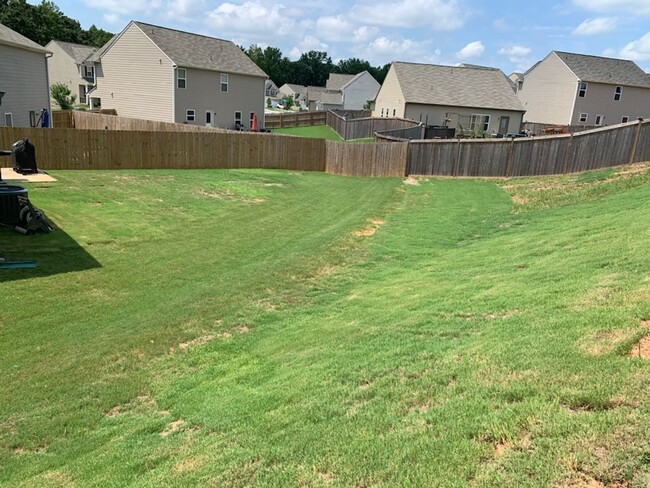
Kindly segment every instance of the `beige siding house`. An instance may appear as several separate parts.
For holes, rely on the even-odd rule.
[[[620,123],[650,116],[650,81],[646,73],[632,61],[554,51],[526,73],[517,94],[526,110],[525,120],[529,122],[564,125],[576,125],[597,126]]]
[[[393,62],[376,98],[372,117],[396,117],[412,119],[430,125],[453,127],[462,132],[471,132],[478,135],[515,133],[520,131],[524,110],[514,91],[511,82],[500,70],[492,68],[462,66],[457,67],[398,62]]]
[[[12,126],[17,127],[28,127],[36,125],[40,114],[43,109],[50,111],[47,62],[46,57],[50,52],[41,46],[0,23],[0,127]]]
[[[87,95],[88,91],[92,89],[95,83],[95,79],[94,66],[92,62],[86,60],[98,49],[94,47],[54,40],[49,42],[45,47],[53,54],[48,59],[48,66],[50,86],[59,83],[65,84],[76,97],[77,102],[83,104],[88,104]]]
[[[265,83],[267,76],[232,42],[170,29],[140,22],[133,21],[95,55],[97,86],[90,94],[92,100],[98,100],[103,109],[115,109],[118,115],[135,118],[227,128],[233,128],[238,122],[248,128],[255,113],[259,126],[263,126]]]

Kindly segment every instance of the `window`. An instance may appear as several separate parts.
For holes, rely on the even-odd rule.
[[[579,122],[583,122],[582,123],[586,122],[588,118],[588,114],[586,113],[580,113],[579,118]]]
[[[186,74],[186,70],[178,67],[177,72],[177,87],[180,89],[185,89],[186,87],[186,78],[187,78]]]
[[[237,110],[234,114],[234,119],[235,125],[241,125],[242,123],[242,112],[238,111]]]
[[[622,88],[621,86],[617,86],[615,89],[614,97],[614,101],[620,101],[622,94]]]
[[[36,112],[32,110],[30,112],[29,110],[30,127],[36,127],[36,120],[37,122],[36,116]]]
[[[597,126],[601,126],[603,122],[603,115],[596,115],[595,121],[595,125]]]
[[[397,116],[396,115],[396,109],[393,109],[393,117]]]
[[[581,82],[579,85],[579,89],[578,96],[582,98],[584,98],[586,95],[587,88],[588,84],[585,82]]]
[[[517,91],[521,91],[523,90],[523,86],[524,82],[523,80],[518,80],[517,85]]]
[[[627,116],[623,116],[621,120],[621,123],[627,123],[629,121],[629,117]]]
[[[186,120],[187,122],[191,122],[195,121],[195,110],[193,109],[190,109],[186,110]]]
[[[227,74],[221,74],[220,77],[220,88],[221,92],[228,92],[229,84],[229,75]]]
[[[94,79],[94,68],[95,67],[91,66],[84,65],[84,77],[87,78]]]
[[[206,126],[211,126],[212,124],[212,112],[210,111],[206,111],[205,118],[206,116]]]
[[[382,107],[381,112],[381,117],[384,117],[384,110]]]
[[[487,132],[489,129],[490,115],[472,114],[470,120],[470,130],[477,132]]]
[[[12,113],[6,113],[4,114],[5,120],[5,126],[8,127],[13,127],[13,118]]]
[[[253,120],[255,116],[255,112],[250,112],[249,115],[249,127],[252,127],[253,125]]]

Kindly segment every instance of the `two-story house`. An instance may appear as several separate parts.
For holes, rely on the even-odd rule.
[[[78,103],[84,104],[88,104],[87,94],[93,87],[95,83],[94,63],[87,59],[98,49],[94,47],[55,40],[51,40],[45,48],[53,53],[48,59],[48,65],[50,86],[59,83],[65,84],[70,89],[71,93],[76,95]]]
[[[553,51],[540,62],[524,74],[518,85],[517,95],[526,109],[525,121],[534,123],[597,126],[620,123],[650,116],[650,77],[632,61],[612,58]]]
[[[340,93],[340,103],[344,110],[362,110],[370,101],[374,100],[381,86],[368,71],[364,71],[355,75],[341,74],[331,73],[326,83],[326,88],[331,91],[335,91]]]
[[[502,71],[494,68],[467,66],[447,66],[401,62],[393,62],[375,100],[372,117],[394,117],[411,119],[429,125],[453,127],[459,131],[478,135],[515,133],[520,131],[524,110],[513,89],[511,82]]]
[[[260,126],[264,118],[265,83],[267,76],[240,48],[230,41],[190,33],[135,21],[131,21],[124,30],[91,57],[95,62],[96,88],[89,93],[91,100],[98,99],[103,109],[115,109],[120,116],[215,127],[233,128],[237,123],[249,128],[255,113]]]
[[[39,122],[39,117],[43,109],[50,111],[50,104],[47,63],[46,56],[50,54],[48,50],[0,23],[0,127],[25,127],[36,126]]]

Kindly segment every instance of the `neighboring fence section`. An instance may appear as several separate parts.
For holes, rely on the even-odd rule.
[[[374,118],[370,117],[362,118],[348,118],[332,111],[327,111],[327,125],[335,131],[345,140],[351,140],[369,138],[374,137],[375,132],[379,132],[418,127],[419,123],[411,120],[398,118]]]
[[[407,161],[407,174],[426,175],[495,177],[529,176],[571,173],[641,161],[650,160],[650,121],[642,123],[629,123],[580,133],[538,138],[502,139],[475,139],[444,141],[411,141]]]
[[[419,175],[505,177],[563,174],[650,160],[650,121],[622,124],[580,133],[537,138],[503,139],[422,140],[366,143],[346,143],[261,133],[219,132],[212,130],[200,132],[83,130],[77,129],[0,128],[0,148],[8,148],[18,139],[26,137],[35,145],[38,165],[44,169],[228,168],[273,168],[326,172],[357,176],[390,176]]]
[[[265,123],[264,127],[268,129],[298,127],[303,126],[326,125],[326,111],[318,111],[316,112],[300,112],[292,113],[270,114],[265,114]]]
[[[326,172],[351,176],[371,176],[402,177],[406,176],[405,169],[405,163],[408,151],[408,142],[370,144],[364,143],[347,143],[327,141]]]
[[[226,129],[211,128],[202,126],[187,124],[181,124],[123,117],[113,115],[103,114],[81,111],[61,111],[53,113],[54,117],[54,128],[72,128],[84,130],[101,130],[146,131],[177,132],[226,132]]]
[[[271,168],[312,171],[325,171],[325,140],[276,136],[259,133],[176,132],[112,131],[59,129],[0,128],[0,148],[8,148],[18,139],[26,137],[35,145],[38,166],[44,169],[182,169],[205,168]]]

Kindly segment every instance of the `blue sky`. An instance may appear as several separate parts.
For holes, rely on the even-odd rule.
[[[378,66],[396,60],[441,64],[473,63],[497,67],[505,72],[522,71],[554,50],[632,59],[650,73],[650,0],[569,0],[562,2],[544,1],[410,0],[140,0],[54,0],[65,14],[79,20],[86,29],[92,24],[117,33],[132,19],[231,40],[245,47],[254,44],[277,47],[291,59],[297,59],[301,53],[311,50],[324,50],[336,61],[343,58],[358,57]]]

